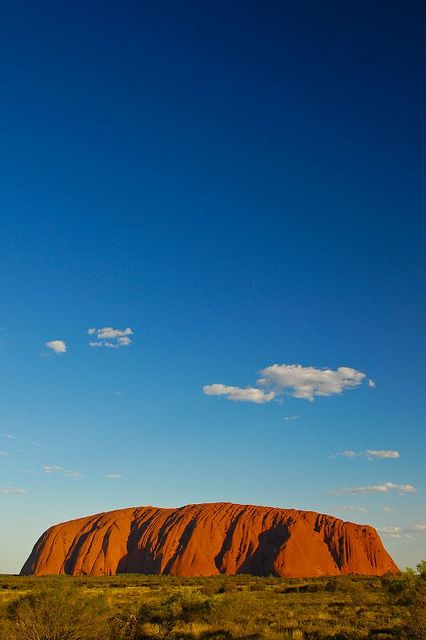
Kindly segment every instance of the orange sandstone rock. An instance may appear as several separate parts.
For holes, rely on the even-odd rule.
[[[331,516],[299,510],[225,503],[207,503],[185,506],[177,509],[149,507],[127,508],[86,517],[53,526],[41,536],[21,571],[22,575],[68,574],[73,575],[113,575],[120,573],[159,574],[181,576],[228,574],[247,574],[295,577],[347,574],[382,575],[387,572],[398,573],[398,568],[384,548],[375,528],[343,521]]]

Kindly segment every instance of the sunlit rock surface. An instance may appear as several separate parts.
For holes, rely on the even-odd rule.
[[[397,573],[398,568],[384,548],[379,536],[373,527],[343,521],[331,516],[300,510],[222,503],[187,505],[176,509],[149,507],[127,508],[85,517],[52,526],[41,536],[21,571],[22,575],[68,574],[73,575],[113,575],[121,573],[161,574],[179,576],[206,576],[220,574],[245,574],[299,577],[346,574],[381,575],[388,572]]]

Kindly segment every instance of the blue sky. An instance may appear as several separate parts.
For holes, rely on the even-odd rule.
[[[425,150],[425,9],[418,3],[265,2],[161,2],[151,2],[19,3],[2,8],[0,47],[1,88],[0,201],[1,308],[0,501],[4,525],[0,533],[0,572],[18,572],[41,531],[56,522],[108,509],[145,504],[168,506],[220,500],[317,510],[376,526],[397,562],[404,567],[426,557],[425,440]]]

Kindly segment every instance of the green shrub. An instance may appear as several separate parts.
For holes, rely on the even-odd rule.
[[[426,560],[422,560],[421,562],[417,564],[416,568],[420,578],[423,580],[426,580]]]
[[[74,589],[67,585],[58,584],[53,588],[42,588],[32,593],[25,595],[14,601],[6,609],[6,619],[2,627],[3,637],[12,640],[97,640],[108,633],[107,606],[103,596],[88,596],[80,590]]]

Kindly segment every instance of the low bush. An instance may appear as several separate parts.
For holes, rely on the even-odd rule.
[[[108,607],[104,596],[88,596],[70,585],[63,584],[54,588],[43,588],[32,593],[26,594],[11,602],[6,609],[3,622],[0,628],[0,638],[10,640],[98,640],[103,634],[108,634]]]

